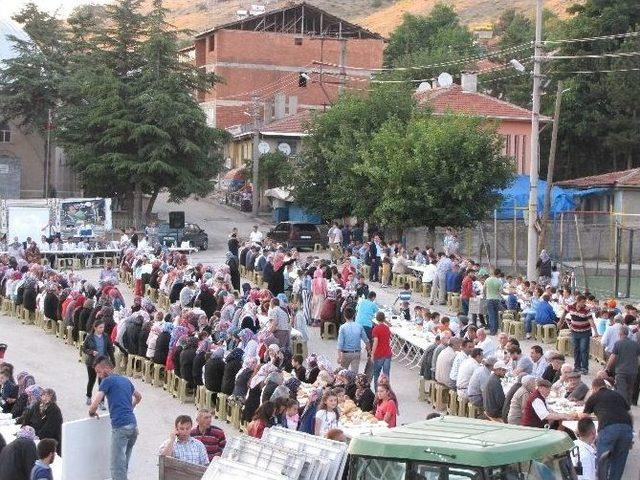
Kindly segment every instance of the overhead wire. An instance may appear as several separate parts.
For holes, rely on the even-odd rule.
[[[547,44],[552,44],[575,43],[588,42],[604,40],[609,40],[614,39],[635,37],[640,35],[640,31],[631,32],[616,34],[608,35],[591,37],[575,38],[568,39],[544,40],[540,43]]]

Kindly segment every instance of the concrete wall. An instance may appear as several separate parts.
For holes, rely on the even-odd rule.
[[[22,132],[14,125],[10,124],[11,133],[10,142],[0,142],[0,157],[17,160],[19,164],[19,182],[15,185],[11,185],[9,189],[4,189],[14,197],[7,198],[39,198],[43,197],[45,148],[45,140],[41,135],[34,133],[26,134]],[[79,193],[77,180],[67,164],[62,151],[52,146],[51,151],[49,183],[51,190],[51,194],[59,197],[74,196]],[[0,183],[9,183],[15,184],[15,170],[11,170],[12,173],[0,171]],[[14,196],[17,190],[19,197]]]

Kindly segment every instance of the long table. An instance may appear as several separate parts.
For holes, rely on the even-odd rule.
[[[399,363],[411,369],[419,368],[421,364],[424,351],[434,342],[435,336],[429,332],[425,333],[420,326],[391,314],[386,315],[390,320],[391,325],[390,328],[392,334],[391,345],[393,356]]]

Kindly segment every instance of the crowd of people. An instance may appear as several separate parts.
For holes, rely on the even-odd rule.
[[[229,235],[226,265],[189,265],[187,256],[158,249],[151,253],[124,240],[119,269],[107,262],[95,286],[73,273],[61,273],[21,257],[0,257],[3,295],[15,303],[71,327],[75,339],[87,331],[83,345],[87,374],[86,398],[92,414],[102,408],[105,395],[112,410],[110,394],[130,412],[141,399],[129,381],[110,381],[118,355],[138,355],[163,366],[185,381],[190,391],[201,385],[243,404],[242,414],[248,435],[260,438],[265,429],[275,425],[341,440],[343,412],[348,402],[391,427],[397,425],[399,402],[390,384],[392,359],[390,318],[377,302],[373,285],[390,286],[394,275],[412,274],[409,265],[429,266],[418,277],[432,289],[424,303],[414,302],[408,283],[400,292],[398,314],[434,341],[423,353],[420,375],[445,386],[483,412],[484,418],[523,426],[563,428],[590,459],[609,451],[609,478],[621,478],[632,436],[630,405],[638,402],[638,312],[631,304],[620,309],[613,300],[598,301],[590,293],[579,294],[560,284],[546,252],[540,254],[540,280],[530,281],[489,270],[459,255],[456,234],[449,231],[442,253],[431,248],[407,250],[398,242],[386,242],[371,228],[361,241],[335,224],[329,231],[330,259],[306,256],[270,241],[255,227],[244,243],[235,229]],[[188,416],[179,416],[168,439],[159,447],[160,454],[203,465],[222,452],[226,440],[223,431],[211,424],[211,412],[202,408],[194,421]],[[506,309],[523,318],[527,339],[534,324],[569,326],[574,346],[574,363],[568,363],[562,353],[535,345],[526,350],[517,339],[500,332],[500,312]],[[292,352],[292,332],[306,343],[309,328],[318,327],[324,335],[326,323],[336,324],[337,348],[335,361],[313,353],[305,358]],[[28,408],[41,413],[43,399],[33,400],[23,376],[13,383],[13,372],[1,371],[3,410],[13,411],[22,396],[25,408],[14,416],[23,419]],[[112,478],[124,478],[137,433],[135,417],[128,413],[113,426],[122,447],[112,459]],[[587,386],[590,336],[600,335],[609,362]],[[545,400],[552,394],[584,406],[582,413],[555,413]],[[445,315],[440,307],[450,292],[460,294],[461,308],[455,315]],[[128,275],[133,279],[134,301],[128,306],[119,289],[119,279]],[[470,300],[483,298],[487,309],[470,315]],[[145,294],[147,287],[170,300],[167,308]],[[575,432],[561,425],[566,420],[579,420]],[[257,273],[258,284],[241,281],[241,270],[248,278]],[[55,404],[55,393],[44,400],[45,411]],[[593,417],[599,421],[596,435]],[[100,386],[93,396],[96,380]]]

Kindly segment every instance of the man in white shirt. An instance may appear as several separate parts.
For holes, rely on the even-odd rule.
[[[471,377],[476,370],[481,367],[481,363],[483,359],[483,351],[479,348],[474,348],[471,352],[468,358],[467,358],[461,363],[457,374],[456,383],[457,393],[460,398],[467,398],[467,390]]]
[[[621,328],[623,319],[622,315],[616,315],[614,319],[614,324],[607,327],[601,339],[601,342],[607,355],[611,354],[612,351],[615,344],[619,339],[619,335]]]
[[[577,428],[578,439],[574,441],[574,445],[577,447],[577,451],[571,451],[572,462],[576,470],[578,480],[589,480],[596,479],[596,449],[594,445],[596,434],[596,429],[593,421],[589,418],[583,418],[578,421],[578,430]]]
[[[454,359],[450,374],[450,384],[451,388],[457,388],[456,383],[460,367],[463,362],[469,358],[469,355],[473,349],[474,346],[472,341],[465,338],[462,342],[461,349],[456,355]]]
[[[541,378],[545,371],[548,365],[548,363],[544,355],[543,349],[539,345],[535,345],[531,347],[530,354],[530,358],[533,363],[533,367],[531,375],[536,378]]]
[[[485,358],[489,357],[494,356],[498,346],[496,342],[491,338],[487,334],[485,328],[479,328],[476,333],[476,338],[477,340],[476,347],[482,349],[483,354]]]
[[[263,240],[263,233],[259,231],[259,227],[256,225],[254,225],[252,230],[249,235],[249,239],[251,243],[261,243]]]
[[[341,254],[341,247],[343,239],[342,231],[336,222],[334,222],[332,227],[328,230],[328,242],[331,253],[332,260],[338,259]]]

